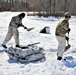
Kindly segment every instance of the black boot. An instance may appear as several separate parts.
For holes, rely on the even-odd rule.
[[[7,46],[2,44],[3,47],[6,48],[7,48]]]
[[[21,48],[19,45],[16,45],[16,47]]]
[[[62,58],[63,57],[58,57],[57,60],[61,60]]]

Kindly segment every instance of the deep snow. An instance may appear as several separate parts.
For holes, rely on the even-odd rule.
[[[44,51],[46,59],[45,61],[41,61],[29,63],[23,63],[9,59],[8,55],[5,51],[5,50],[1,45],[4,40],[7,33],[8,27],[10,21],[12,16],[18,15],[21,12],[0,12],[0,75],[76,75],[76,33],[75,35],[76,29],[76,18],[73,16],[70,20],[70,26],[71,30],[70,35],[70,41],[71,47],[68,51],[64,53],[64,57],[68,58],[67,59],[67,61],[61,60],[63,61],[59,61],[55,59],[57,58],[56,56],[58,43],[55,37],[55,30],[57,23],[63,18],[57,17],[48,17],[48,18],[33,16],[35,17],[31,16],[26,16],[23,20],[23,24],[29,28],[30,27],[35,27],[35,29],[29,32],[20,27],[19,30],[20,40],[20,44],[22,45],[26,45],[30,43],[33,43],[41,41],[40,42],[39,47],[43,47],[45,49]],[[40,30],[46,26],[49,26],[50,28],[50,34],[43,34],[39,33]],[[14,39],[12,38],[7,44],[8,47],[16,45],[15,44]]]

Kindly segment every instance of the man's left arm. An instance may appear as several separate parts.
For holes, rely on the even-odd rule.
[[[66,23],[65,20],[62,24],[62,28],[63,28],[65,33],[71,32],[70,31],[71,29],[69,27],[69,23]]]
[[[21,25],[19,25],[25,29],[26,29],[28,28],[21,23]]]

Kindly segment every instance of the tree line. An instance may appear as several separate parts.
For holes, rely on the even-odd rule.
[[[44,12],[51,14],[61,14],[66,12],[67,11],[71,12],[72,14],[76,15],[76,9],[75,8],[76,4],[76,0],[39,0],[35,3],[33,4],[29,4],[29,1],[28,3],[29,0],[0,0],[0,11],[36,11],[46,13]]]
[[[44,11],[45,12],[46,10],[47,13],[54,14],[62,14],[66,12],[69,12],[73,14],[74,15],[76,15],[76,7],[75,9],[76,4],[76,0],[40,0],[38,1],[40,2],[35,4],[35,9],[39,10],[40,11]]]
[[[26,0],[0,0],[0,11],[20,11],[25,10],[26,6]]]

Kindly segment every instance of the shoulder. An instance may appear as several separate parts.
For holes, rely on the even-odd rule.
[[[17,16],[13,16],[12,19],[15,19],[16,17]]]
[[[12,19],[18,20],[19,18],[19,16],[16,16],[12,17]]]
[[[19,16],[14,16],[11,18],[19,18]]]
[[[62,23],[68,23],[68,21],[64,19],[63,18]]]

